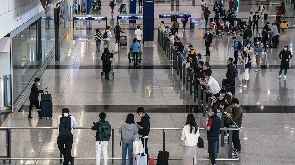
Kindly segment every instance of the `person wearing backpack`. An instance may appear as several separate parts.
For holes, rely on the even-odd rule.
[[[75,118],[73,116],[69,115],[69,109],[67,108],[63,108],[62,110],[62,114],[58,116],[58,136],[57,141],[58,147],[61,153],[64,157],[64,160],[63,165],[68,165],[69,161],[71,164],[72,165],[74,165],[74,157],[71,156],[71,153],[73,141],[73,129],[77,127],[77,123]]]
[[[196,123],[195,118],[193,114],[188,114],[187,117],[186,123],[184,126],[182,130],[182,134],[181,139],[179,143],[179,146],[182,146],[183,141],[185,146],[184,145],[183,165],[197,165],[197,161],[196,156],[198,140],[199,136],[200,136],[199,129],[198,125]]]
[[[108,48],[104,48],[104,52],[102,54],[101,59],[103,63],[103,69],[102,69],[105,75],[105,79],[108,80],[109,80],[109,73],[111,70],[111,58],[110,60],[111,56],[111,53],[110,53]]]
[[[93,122],[93,127],[92,125],[91,129],[96,131],[96,165],[100,165],[100,156],[101,152],[103,153],[104,161],[103,165],[107,165],[108,157],[107,150],[108,142],[111,136],[111,130],[112,132],[111,126],[108,121],[105,121],[106,115],[106,113],[105,112],[101,112],[99,115],[99,121],[97,122]]]
[[[134,115],[130,113],[127,117],[125,123],[123,123],[119,129],[119,133],[121,133],[122,149],[122,164],[120,165],[126,165],[126,161],[127,149],[128,151],[128,159],[129,165],[133,165],[133,147],[134,135],[138,134],[137,133],[137,127],[135,123],[134,125]]]
[[[228,61],[228,65],[226,66],[227,68],[226,76],[227,82],[230,86],[231,88],[231,92],[233,96],[235,93],[235,79],[238,75],[238,70],[237,72],[236,66],[234,66],[233,62],[233,58],[229,58]]]
[[[110,26],[107,26],[106,30],[103,31],[103,35],[102,35],[104,43],[104,47],[105,47],[109,48],[110,42],[110,38],[112,37],[110,29]]]

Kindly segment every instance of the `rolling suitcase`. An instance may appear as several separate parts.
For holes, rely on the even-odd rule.
[[[118,51],[118,43],[112,43],[111,45],[110,52],[117,53]]]
[[[165,151],[159,151],[157,161],[157,165],[168,165],[169,156],[169,152]]]
[[[40,116],[38,117],[43,118],[47,118],[51,119],[52,117],[52,111],[53,113],[52,108],[52,100],[43,100],[45,101],[41,101],[40,105],[41,109]]]
[[[147,165],[148,161],[147,163],[147,154],[145,152],[145,148],[142,143],[140,139],[138,137],[133,143],[133,153],[134,151],[133,160],[133,165]]]
[[[127,36],[120,36],[120,45],[118,46],[127,46]]]

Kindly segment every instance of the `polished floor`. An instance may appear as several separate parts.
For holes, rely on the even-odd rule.
[[[101,66],[100,53],[95,53],[94,29],[83,29],[85,25],[81,22],[81,28],[73,28],[61,46],[61,57],[59,62],[52,61],[47,68],[41,78],[41,88],[47,87],[52,96],[53,102],[53,118],[38,120],[35,110],[31,120],[27,120],[28,106],[28,100],[20,112],[14,114],[3,125],[10,127],[57,127],[57,118],[63,107],[69,107],[72,115],[76,118],[79,126],[86,129],[78,129],[74,131],[74,143],[72,153],[75,157],[88,160],[77,160],[75,164],[88,165],[95,165],[95,133],[90,130],[93,121],[97,121],[99,112],[106,111],[107,119],[114,129],[114,140],[109,143],[108,151],[110,158],[112,154],[112,143],[115,158],[121,158],[120,135],[117,130],[124,121],[128,113],[135,113],[137,106],[144,106],[151,118],[151,128],[170,128],[166,131],[166,150],[170,152],[170,158],[182,158],[182,147],[177,146],[181,133],[180,127],[184,126],[188,108],[195,104],[192,97],[182,84],[174,70],[170,68],[170,62],[156,41],[157,35],[157,29],[154,33],[156,42],[147,42],[143,47],[143,60],[141,66],[135,69],[129,66],[127,58],[129,47],[122,47],[114,56],[115,75],[114,79],[108,81],[101,78]],[[295,86],[293,60],[286,79],[279,80],[278,75],[280,62],[278,56],[284,45],[288,45],[292,51],[294,47],[293,41],[295,29],[291,28],[280,34],[280,47],[276,49],[268,49],[267,54],[262,57],[263,69],[259,72],[255,72],[255,58],[252,58],[252,66],[248,88],[236,88],[236,97],[240,100],[244,110],[243,124],[240,133],[240,137],[242,145],[242,153],[239,161],[218,161],[217,165],[292,165],[295,161],[293,152],[295,139],[295,109],[294,96]],[[57,158],[59,154],[56,143],[57,133],[56,129],[12,129],[12,158],[48,158],[48,160],[41,161],[31,160],[18,160],[12,161],[12,165],[28,164],[49,165],[56,165],[60,162],[49,158]],[[213,77],[220,83],[225,77],[227,59],[232,56],[232,35],[215,38],[213,55],[203,59],[211,63],[213,71]],[[204,42],[201,37],[204,27],[202,19],[194,30],[187,29],[184,33],[179,34],[183,43],[192,43],[198,52],[205,54]],[[163,141],[162,130],[151,129],[149,143],[149,149],[151,157],[156,157],[158,152],[162,149]],[[192,6],[190,1],[180,1],[179,11],[192,13],[193,20],[198,20],[200,16],[200,6]],[[241,6],[239,10],[239,16],[246,18],[251,7],[256,9],[258,2],[241,1]],[[169,3],[163,2],[157,2],[155,8],[155,15],[164,12],[173,12]],[[206,144],[204,149],[198,149],[197,158],[208,158]],[[288,4],[288,21],[293,25],[294,20],[292,7]],[[129,30],[125,24],[124,30],[129,39],[128,46],[134,35],[134,30]],[[227,145],[220,148],[219,158],[227,158]],[[207,120],[194,110],[198,124],[202,125]],[[110,17],[108,1],[103,1],[103,13]],[[5,154],[5,140],[1,140],[0,145],[0,157]],[[275,4],[266,6],[269,13],[274,12]],[[175,165],[180,165],[181,161],[172,159],[168,164]],[[206,165],[210,163],[205,160],[199,160],[197,164]],[[0,139],[5,139],[5,131],[0,130]],[[206,135],[202,130],[201,134],[206,143]],[[115,160],[114,164],[119,165],[121,161]],[[103,26],[105,23],[98,23],[97,26]],[[31,69],[37,69],[33,63]],[[140,118],[136,116],[136,122]],[[210,6],[213,2],[208,2]]]

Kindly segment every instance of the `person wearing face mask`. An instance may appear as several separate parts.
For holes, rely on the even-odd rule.
[[[199,78],[200,85],[204,86],[208,88],[209,88],[210,92],[216,97],[218,97],[219,93],[220,89],[221,91],[219,84],[216,80],[216,79],[213,78],[209,72],[208,74],[208,70],[205,74],[205,76],[206,82],[204,82],[200,79]]]
[[[203,37],[205,40],[206,54],[205,56],[210,56],[209,46],[210,47],[212,43],[213,34],[210,33],[209,29],[208,29],[204,37]]]
[[[32,118],[32,114],[31,113],[33,106],[35,106],[37,110],[37,111],[40,118],[40,115],[41,109],[40,109],[38,97],[39,97],[39,93],[42,93],[46,92],[46,89],[42,90],[39,90],[37,86],[38,86],[42,83],[40,83],[40,78],[35,78],[34,83],[31,88],[31,92],[29,98],[30,101],[29,110],[28,118]]]
[[[263,47],[265,46],[260,42],[262,41],[257,40],[257,42],[255,48],[254,47],[256,58],[256,62],[257,70],[256,68],[255,72],[260,71],[261,56],[264,49]]]
[[[231,102],[232,101],[232,97],[230,95],[226,95],[224,98],[224,100],[220,105],[220,109],[222,113],[223,114],[228,115],[226,114],[231,114],[232,112],[233,106]],[[228,128],[231,123],[231,122],[230,118],[229,118],[225,116],[224,121],[224,127]],[[228,131],[225,131],[225,137],[224,139],[226,144],[228,141],[228,135],[229,137]]]
[[[253,17],[253,33],[256,25],[256,30],[258,33],[258,22],[260,18],[257,11],[256,13],[255,11],[255,15]]]
[[[284,79],[286,79],[287,69],[288,71],[289,67],[290,59],[292,58],[292,54],[291,53],[288,49],[288,46],[285,46],[283,50],[280,52],[279,57],[281,60],[281,62],[279,74],[279,80],[281,77],[282,72],[284,69]]]
[[[213,107],[211,107],[208,112],[209,117],[207,121],[207,124],[202,126],[207,130],[208,147],[208,150],[211,163],[211,165],[215,165],[216,163],[216,153],[217,155],[216,149],[218,144],[220,131],[221,125],[221,121],[220,117],[217,116],[217,109]]]
[[[230,58],[228,60],[228,65],[225,67],[227,67],[226,78],[227,83],[231,86],[231,92],[234,96],[235,92],[235,80],[237,73],[236,66],[233,65],[233,60],[234,59]]]

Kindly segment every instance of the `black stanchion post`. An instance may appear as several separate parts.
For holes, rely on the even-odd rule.
[[[190,95],[192,95],[192,88],[193,84],[192,86],[193,78],[193,73],[190,72],[189,74],[190,76],[189,80],[190,84]]]
[[[188,90],[188,86],[189,80],[190,69],[189,68],[186,69],[187,71],[186,75],[187,73],[186,78],[186,90]]]
[[[224,137],[225,131],[223,130],[221,130],[221,145],[223,148],[224,144]],[[224,115],[221,115],[221,128],[224,128]]]
[[[7,158],[11,158],[11,130],[10,129],[6,129],[6,136],[7,150]],[[10,162],[8,163],[11,163],[11,159],[7,160]]]
[[[177,71],[177,75],[179,75],[179,71],[180,69],[179,68],[180,64],[179,64],[181,60],[180,58],[180,54],[178,52],[177,55],[177,61],[176,65]]]
[[[180,81],[182,78],[182,73],[183,73],[182,69],[183,69],[182,65],[183,61],[181,55],[180,57],[179,68],[180,72],[179,70],[180,74],[179,73],[180,77]]]
[[[207,102],[208,106],[208,109],[211,108],[212,104],[211,106],[212,98],[210,97],[208,97],[208,104]]]
[[[228,154],[228,158],[232,158],[232,140],[233,130],[229,130],[229,135],[228,139],[229,147]],[[230,124],[229,128],[233,128],[232,124],[231,126]]]
[[[183,81],[183,85],[185,85],[186,79],[186,75],[185,77],[186,71],[186,64],[183,64],[183,79],[182,77]]]
[[[197,96],[197,80],[198,79],[194,78],[194,97],[193,95],[194,99],[193,98],[194,102],[196,102]],[[196,109],[196,111],[197,111],[197,110]]]
[[[114,156],[114,136],[115,138],[114,133],[114,129],[112,129],[112,163],[114,163],[114,158],[113,160]]]
[[[206,92],[207,91],[203,90],[203,117],[206,117],[206,105],[207,107],[206,102],[207,104],[206,99]]]
[[[163,151],[165,151],[165,130],[163,128]]]
[[[175,50],[171,45],[170,53],[169,60],[172,60],[172,54],[174,50],[175,52]]]
[[[177,54],[175,50],[173,53],[173,68],[176,69],[176,58]]]
[[[198,88],[198,96],[197,94],[198,100],[198,110],[200,110],[200,112],[202,107],[201,106],[201,86],[199,83]]]

